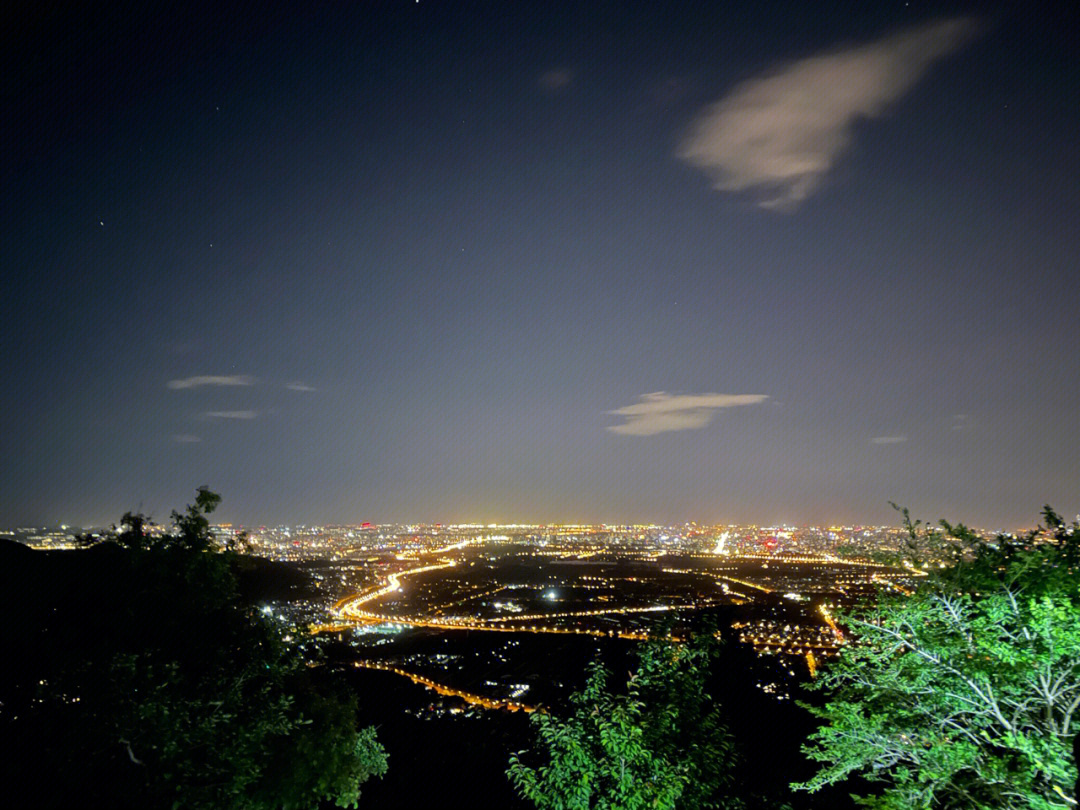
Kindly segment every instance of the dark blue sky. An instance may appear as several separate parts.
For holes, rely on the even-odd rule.
[[[1070,516],[1080,510],[1080,276],[1080,84],[1073,4],[833,3],[434,2],[332,3],[304,13],[259,5],[219,12],[184,5],[45,12],[9,26],[4,49],[3,319],[3,473],[0,524],[109,522],[136,507],[162,519],[204,483],[223,495],[222,518],[244,523],[391,521],[582,521],[895,522],[890,499],[926,518],[946,517],[992,528],[1029,525],[1047,501]]]

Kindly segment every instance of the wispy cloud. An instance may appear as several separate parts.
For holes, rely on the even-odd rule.
[[[235,410],[233,411],[214,411],[206,412],[202,415],[209,418],[226,419],[235,419],[248,420],[257,418],[260,412],[253,410]]]
[[[179,434],[171,436],[174,442],[185,444],[190,443],[197,443],[202,441],[200,436],[188,434]]]
[[[544,90],[550,93],[558,93],[570,86],[574,79],[574,71],[569,68],[563,67],[549,70],[541,74],[538,79],[539,86]]]
[[[892,436],[883,436],[875,437],[870,440],[872,444],[879,445],[887,445],[904,443],[908,441],[907,436],[899,435],[894,435]]]
[[[608,426],[609,431],[625,435],[651,435],[663,432],[702,428],[709,424],[719,409],[756,404],[768,399],[767,395],[698,394],[672,395],[664,392],[657,392],[640,396],[640,402],[607,413],[626,417],[624,424]]]
[[[169,380],[166,385],[169,389],[178,390],[195,388],[205,386],[249,386],[254,384],[254,378],[247,375],[205,375]]]
[[[957,49],[979,32],[980,24],[964,17],[931,22],[861,46],[818,55],[791,63],[770,74],[748,80],[699,114],[676,150],[679,158],[711,174],[715,189],[734,192],[748,190],[756,191],[761,207],[792,211],[819,187],[825,175],[851,143],[853,124],[860,119],[877,118],[918,82],[934,63]]]
[[[317,390],[315,387],[299,382],[291,382],[285,385],[288,390],[300,392],[313,392]]]

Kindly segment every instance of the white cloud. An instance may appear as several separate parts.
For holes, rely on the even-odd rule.
[[[810,57],[789,64],[772,73],[743,82],[718,101],[701,111],[678,147],[676,156],[711,175],[715,189],[723,191],[755,191],[762,207],[790,211],[797,207],[821,185],[823,178],[850,144],[855,121],[879,117],[914,85],[934,63],[957,49],[976,34],[981,26],[972,19],[956,18],[934,21],[864,45]]]
[[[204,416],[209,418],[230,419],[242,419],[247,420],[256,418],[259,412],[254,410],[236,410],[234,411],[217,411],[205,412]]]
[[[972,428],[973,424],[969,416],[965,414],[957,414],[952,417],[951,429],[954,431],[966,431]]]
[[[289,390],[300,392],[312,392],[317,390],[316,388],[300,382],[290,382],[285,387]]]
[[[247,375],[203,375],[171,380],[167,382],[167,388],[175,390],[189,389],[205,386],[251,386],[254,382],[254,378]]]
[[[767,395],[700,394],[672,395],[662,391],[641,396],[639,403],[614,410],[607,413],[626,417],[624,424],[608,426],[609,431],[625,435],[650,435],[662,432],[702,428],[709,424],[719,409],[760,403],[767,399]]]
[[[886,445],[904,443],[908,441],[908,437],[901,435],[896,435],[894,436],[883,436],[875,437],[870,440],[872,444],[879,445]]]
[[[172,437],[173,441],[180,443],[197,443],[202,441],[201,437],[189,434],[177,434]]]

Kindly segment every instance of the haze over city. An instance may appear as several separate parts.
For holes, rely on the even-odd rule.
[[[137,508],[162,521],[204,483],[225,498],[214,519],[242,524],[461,522],[896,524],[893,500],[925,519],[949,518],[992,529],[1031,526],[1045,502],[1069,516],[1080,512],[1078,249],[1080,95],[1075,8],[1067,4],[845,3],[823,16],[815,3],[424,3],[328,4],[301,15],[264,4],[209,11],[176,6],[32,12],[7,30],[5,48],[4,296],[0,527],[57,523],[104,525]]]

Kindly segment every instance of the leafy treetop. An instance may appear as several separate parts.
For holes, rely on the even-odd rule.
[[[815,777],[794,787],[813,791],[856,774],[883,784],[881,795],[862,797],[861,803],[876,808],[1003,808],[1007,810],[1062,810],[1076,806],[1073,787],[1078,771],[1070,751],[1080,728],[1080,524],[1067,524],[1047,506],[1043,514],[1044,525],[1021,536],[1001,535],[988,543],[963,526],[942,523],[942,531],[922,529],[904,513],[912,547],[928,543],[950,543],[955,550],[954,564],[927,577],[910,597],[883,593],[874,604],[848,612],[843,618],[857,637],[812,686],[830,695],[823,707],[806,706],[824,722],[804,751],[824,766]]]

